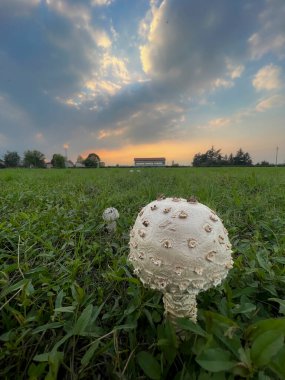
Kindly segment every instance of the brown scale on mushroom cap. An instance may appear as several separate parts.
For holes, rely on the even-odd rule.
[[[164,240],[163,242],[162,240],[162,245],[163,247],[169,249],[170,247],[171,249],[173,245],[171,241],[169,240]]]
[[[146,232],[144,230],[140,229],[138,231],[138,235],[142,238],[144,238],[146,236]]]
[[[209,216],[212,221],[216,222],[220,219],[216,216],[218,215],[213,214],[209,214],[211,215]]]
[[[196,240],[194,239],[188,239],[188,247],[191,248],[195,248],[197,245],[198,244]]]
[[[178,214],[178,217],[182,219],[186,219],[188,216],[188,214],[184,211],[183,210],[179,212],[181,213]]]
[[[211,225],[207,224],[204,225],[204,230],[209,233],[212,232],[213,228]]]
[[[187,200],[187,202],[194,204],[197,204],[198,203],[198,199],[193,195],[191,195]]]

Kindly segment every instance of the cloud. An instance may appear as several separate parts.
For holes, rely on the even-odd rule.
[[[84,31],[95,43],[98,47],[107,48],[111,46],[112,42],[109,36],[105,30],[94,26],[92,22],[92,15],[88,7],[72,0],[47,0],[48,7],[63,17],[72,21],[76,30],[80,33],[80,31]]]
[[[96,109],[97,105],[93,101],[94,95],[89,85],[92,81],[97,84],[97,94],[101,91],[103,95],[100,104],[105,101],[104,93],[112,94],[111,87],[116,88],[116,84],[108,83],[107,79],[101,77],[101,66],[104,55],[112,47],[106,31],[97,24],[93,25],[90,9],[76,1],[52,0],[42,2],[41,7],[26,7],[30,13],[28,17],[24,16],[19,20],[15,10],[15,0],[10,0],[14,7],[5,8],[5,23],[0,23],[0,57],[1,65],[0,76],[1,90],[4,96],[7,96],[18,110],[23,110],[29,119],[29,125],[39,128],[52,138],[52,133],[64,136],[77,127],[79,122],[83,125],[86,117],[88,121],[86,124],[91,125],[89,118],[90,108]],[[15,127],[24,129],[28,123],[19,118],[13,121]],[[80,112],[80,107],[86,101],[86,109]],[[0,15],[3,8],[5,3],[0,2]],[[22,9],[28,1],[24,1],[19,8]],[[12,127],[12,120],[8,123]]]
[[[240,78],[243,72],[244,72],[245,66],[241,64],[235,65],[231,64],[233,63],[228,62],[227,66],[228,70],[228,74],[232,80],[233,79]]]
[[[285,57],[285,39],[284,30],[285,8],[285,4],[283,0],[266,0],[266,6],[261,8],[262,9],[258,14],[259,27],[248,39],[249,52],[252,59],[259,59],[267,54],[272,53],[281,59]]]
[[[91,3],[91,5],[96,6],[107,6],[111,4],[112,2],[112,0],[92,0]]]
[[[272,35],[274,36],[261,35],[261,33],[254,33],[248,40],[250,46],[251,56],[254,59],[259,59],[263,56],[271,52],[275,53],[278,56],[282,58],[284,56],[285,40],[285,36],[282,34]]]
[[[5,148],[12,147],[9,149],[14,149],[13,146],[20,144],[23,148],[25,145],[25,141],[29,141],[39,140],[38,137],[42,134],[37,131],[31,118],[28,112],[17,104],[10,98],[6,95],[0,94],[0,113],[1,137],[1,148]]]
[[[205,125],[201,125],[197,127],[199,129],[203,129],[214,130],[222,128],[225,128],[229,126],[231,122],[231,120],[230,118],[226,118],[220,117],[221,118],[217,118],[209,120]]]
[[[209,125],[210,127],[214,128],[218,128],[225,127],[229,126],[229,125],[231,121],[229,118],[215,118],[217,119],[210,120]]]
[[[17,124],[21,122],[23,126],[28,126],[31,122],[31,121],[27,112],[12,101],[8,96],[0,94],[0,118],[2,129],[3,127],[5,131],[7,131],[11,128],[13,124]]]
[[[109,130],[105,130],[103,129],[98,132],[97,139],[100,140],[101,140],[112,137],[112,138],[114,137],[118,138],[116,137],[123,135],[125,132],[126,128],[116,128],[118,129]]]
[[[39,6],[41,0],[1,0],[0,3],[0,21],[2,22],[1,20],[5,21],[7,15],[13,15],[13,17],[18,17],[16,18],[25,17],[29,17],[31,13],[34,9],[35,8]]]
[[[8,142],[7,139],[7,138],[4,134],[0,133],[0,146],[1,148],[5,148],[6,147]]]
[[[100,121],[100,112],[97,120],[99,125],[104,125],[105,127],[91,135],[100,141],[100,146],[104,147],[113,146],[119,147],[125,144],[140,144],[162,140],[182,138],[184,132],[183,127],[185,119],[184,109],[175,104],[167,103],[152,103],[145,104],[139,104],[139,107],[122,107],[122,109],[117,111],[116,115],[110,114],[109,119],[103,110]]]
[[[232,88],[235,84],[235,80],[241,77],[245,67],[241,64],[235,64],[228,59],[226,59],[225,62],[226,66],[226,70],[224,75],[223,77],[219,77],[214,79],[211,84],[213,90],[221,88],[227,89]]]
[[[219,88],[230,88],[234,86],[234,82],[231,80],[223,78],[217,78],[212,82],[212,86],[214,89]]]
[[[275,65],[271,64],[270,64],[263,67],[257,72],[252,81],[252,83],[255,89],[259,91],[262,90],[273,90],[282,87],[281,72],[281,68]]]
[[[105,53],[101,61],[101,65],[102,75],[111,77],[116,79],[123,83],[129,83],[131,80],[129,72],[127,68],[127,59],[123,59],[116,56],[112,55],[109,53]]]
[[[128,143],[159,141],[164,136],[173,135],[182,139],[185,115],[189,104],[183,101],[183,97],[194,97],[218,88],[228,89],[234,86],[236,80],[243,74],[245,67],[241,62],[246,56],[248,38],[256,29],[256,9],[253,4],[250,8],[229,5],[227,1],[220,0],[214,4],[204,1],[198,3],[186,0],[182,0],[178,3],[172,0],[165,0],[161,2],[153,2],[150,10],[140,24],[140,34],[146,41],[140,45],[141,63],[149,82],[131,82],[127,61],[106,51],[102,57],[100,68],[100,78],[89,78],[86,82],[93,97],[85,96],[85,105],[97,111],[93,116],[85,116],[84,124],[90,131],[93,141],[99,140],[104,146]],[[231,121],[227,118],[212,119],[207,128],[222,128],[228,126]],[[158,112],[156,104],[175,105],[181,110],[178,114],[171,106],[167,112]],[[232,19],[237,20],[232,27]],[[208,12],[203,12],[207,5]],[[91,107],[92,100],[96,106]],[[241,29],[238,25],[245,25]]]
[[[110,38],[106,32],[102,30],[98,30],[94,29],[89,31],[91,32],[90,33],[94,39],[94,40],[99,47],[108,48],[112,45],[111,39]],[[89,27],[88,27],[87,30],[91,28]]]
[[[281,95],[274,95],[262,100],[261,100],[257,103],[256,108],[255,108],[257,112],[263,112],[268,110],[272,108],[283,107],[285,104],[285,96]]]
[[[217,87],[221,86],[229,88],[232,84],[231,80],[238,78],[243,70],[243,66],[239,62],[244,56],[246,49],[246,38],[254,28],[255,11],[253,7],[250,11],[229,1],[219,0],[214,3],[204,0],[197,2],[182,0],[178,2],[171,0],[164,0],[159,7],[152,6],[152,17],[148,26],[147,41],[140,48],[142,66],[147,75],[154,80],[166,81],[171,84],[173,89],[186,90],[194,93],[211,88],[213,84]],[[140,27],[146,35],[146,25],[148,20],[144,20]],[[236,19],[234,23],[230,23],[232,19]],[[226,75],[229,79],[223,79]],[[239,25],[244,25],[243,29]]]

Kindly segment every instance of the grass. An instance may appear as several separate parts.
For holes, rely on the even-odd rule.
[[[285,355],[284,335],[285,331],[285,168],[218,168],[204,169],[186,168],[166,169],[147,169],[130,173],[128,169],[71,170],[4,170],[0,172],[0,332],[0,379],[173,379],[177,380],[232,379],[285,379],[284,359]],[[142,286],[127,262],[129,231],[141,207],[153,200],[162,193],[186,198],[193,194],[202,202],[215,209],[224,222],[233,245],[235,265],[223,285],[198,295],[198,324],[183,319],[178,323],[186,330],[186,338],[183,342],[177,338],[170,323],[164,320],[161,295]],[[117,233],[109,237],[105,232],[101,216],[105,208],[111,205],[120,211]]]

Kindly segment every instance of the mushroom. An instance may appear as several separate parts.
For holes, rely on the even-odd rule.
[[[198,293],[218,285],[226,277],[229,270],[233,266],[231,246],[225,229],[220,218],[211,209],[197,201],[190,202],[185,199],[175,197],[156,200],[144,207],[137,217],[130,235],[130,250],[128,258],[134,267],[134,272],[140,279],[144,285],[162,292],[166,316],[175,323],[176,318],[181,317],[189,318],[196,323],[197,317],[197,310],[196,297]]]
[[[116,230],[116,221],[119,217],[119,213],[117,209],[113,207],[112,207],[105,209],[102,215],[103,220],[106,222],[106,228],[109,233],[114,233]]]

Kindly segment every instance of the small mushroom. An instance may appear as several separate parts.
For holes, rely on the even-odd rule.
[[[144,207],[144,215],[138,215],[133,227],[134,234],[130,235],[130,251],[129,258],[134,268],[135,272],[144,284],[152,289],[156,289],[162,292],[166,316],[175,323],[176,318],[181,317],[189,318],[195,322],[197,317],[196,297],[198,293],[218,284],[225,278],[232,265],[231,252],[231,246],[223,225],[221,219],[215,214],[213,218],[208,218],[213,213],[208,207],[193,199],[189,200],[174,197],[159,200],[159,208],[156,208],[157,200]],[[146,234],[141,238],[141,226],[146,219],[149,223]],[[132,260],[138,251],[144,253],[144,260]],[[179,217],[173,218],[173,214]]]
[[[117,209],[113,207],[111,207],[106,209],[105,209],[102,215],[103,220],[106,222],[106,228],[109,234],[110,233],[114,233],[116,230],[116,221],[119,217],[119,213]]]

